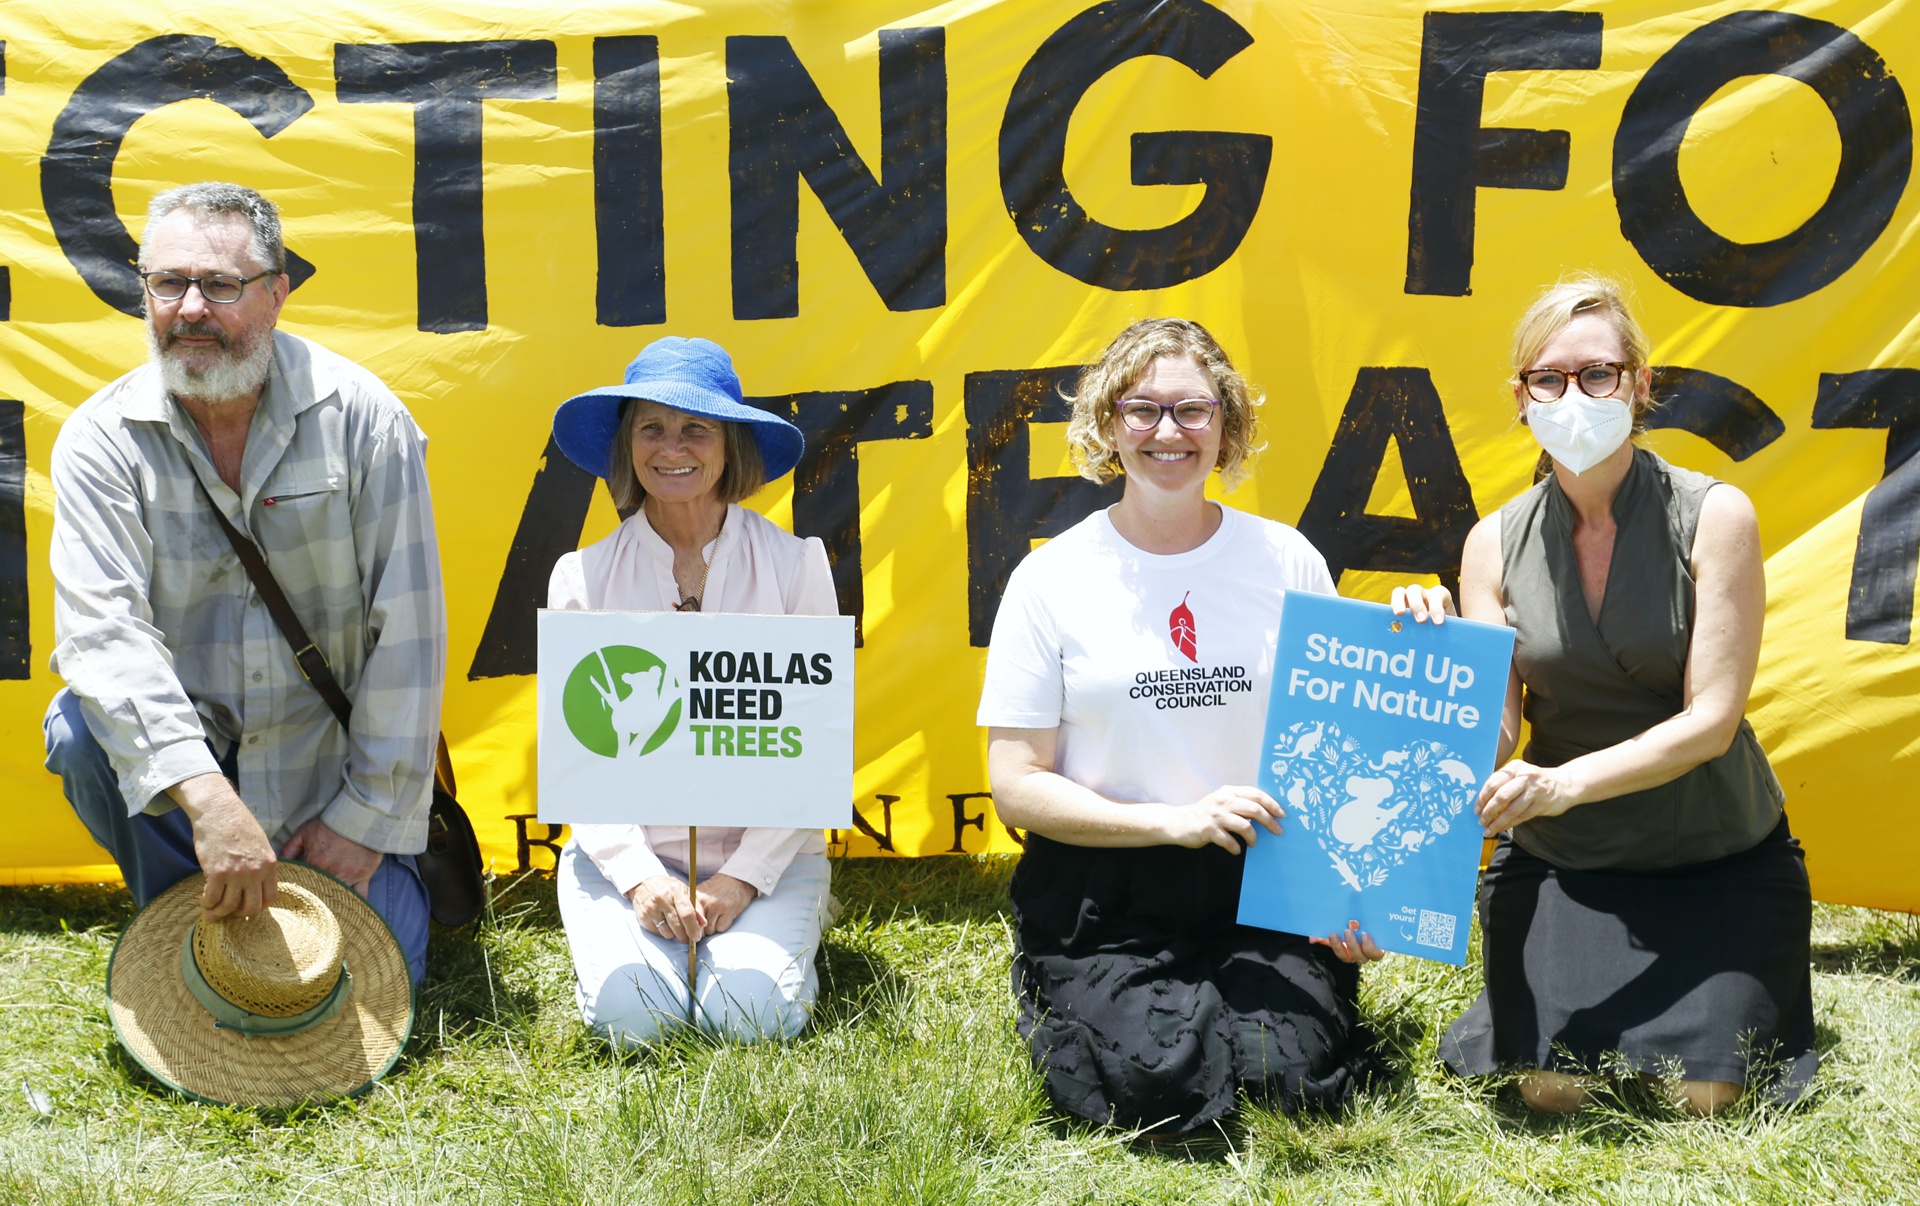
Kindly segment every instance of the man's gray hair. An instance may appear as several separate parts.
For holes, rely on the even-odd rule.
[[[240,215],[246,219],[252,230],[250,253],[257,263],[275,272],[285,272],[286,259],[279,213],[274,203],[255,190],[233,183],[203,182],[170,189],[154,197],[148,209],[148,229],[174,211],[183,209],[200,216]],[[147,266],[144,245],[141,250],[140,265],[144,270]]]

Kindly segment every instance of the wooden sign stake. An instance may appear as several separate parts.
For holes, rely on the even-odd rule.
[[[687,984],[689,996],[688,1022],[697,1027],[697,993],[696,989],[698,940],[689,942],[687,973]],[[697,882],[698,878],[697,827],[689,825],[688,886],[690,903],[697,913]]]

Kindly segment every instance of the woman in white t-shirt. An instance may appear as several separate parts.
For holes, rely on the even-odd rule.
[[[571,462],[606,479],[617,507],[632,514],[604,540],[560,558],[551,575],[548,606],[557,609],[837,614],[837,601],[824,548],[819,538],[799,539],[738,502],[794,468],[802,452],[803,436],[790,422],[745,403],[729,356],[713,341],[668,336],[649,345],[629,364],[624,381],[568,399],[554,415],[554,439]],[[741,1040],[794,1037],[806,1026],[817,988],[815,961],[831,879],[820,830],[698,826],[698,852],[690,851],[687,826],[577,825],[558,862],[558,901],[575,967],[579,1005],[586,1022],[619,1046],[636,1046],[686,1021],[689,1012],[686,973],[689,942],[699,947],[697,1018],[702,1029]],[[662,674],[610,672],[598,687],[621,740],[643,742],[660,719]],[[693,852],[702,875],[691,899],[686,884]]]
[[[989,772],[998,816],[1029,834],[1010,889],[1017,921],[1014,975],[1022,1031],[1054,1104],[1079,1117],[1170,1137],[1204,1127],[1230,1113],[1240,1092],[1286,1109],[1339,1106],[1373,1067],[1370,1037],[1356,1019],[1357,962],[1382,956],[1369,937],[1352,932],[1315,940],[1236,924],[1242,850],[1258,839],[1280,840],[1283,808],[1254,783],[1284,590],[1335,591],[1323,559],[1295,529],[1208,502],[1203,489],[1215,469],[1229,487],[1251,468],[1257,399],[1212,337],[1195,322],[1160,318],[1130,325],[1079,379],[1068,437],[1084,476],[1102,483],[1124,474],[1123,498],[1031,553],[1013,573],[996,618],[977,723],[990,727]]]

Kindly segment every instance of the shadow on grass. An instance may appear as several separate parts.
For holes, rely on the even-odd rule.
[[[1407,1009],[1382,1014],[1363,1012],[1361,1020],[1374,1036],[1374,1054],[1380,1066],[1370,1083],[1374,1092],[1410,1078],[1416,1066],[1425,1059],[1432,1057],[1425,1054],[1428,1029],[1424,1021]]]
[[[1862,973],[1913,981],[1920,980],[1920,917],[1900,914],[1876,914],[1857,927],[1856,932],[1839,941],[1815,942],[1811,950],[1812,965],[1815,971],[1837,974]]]
[[[551,942],[561,929],[553,874],[534,872],[491,880],[489,906],[479,919],[457,930],[434,925],[429,939],[427,976],[416,995],[416,1025],[405,1056],[415,1064],[437,1053],[444,1037],[450,1039],[485,1026],[516,1030],[529,1023],[540,1010],[540,997],[529,988],[510,986],[509,978],[501,976],[502,964],[528,942]]]
[[[80,932],[96,928],[120,929],[135,911],[131,898],[125,888],[116,884],[60,885],[0,888],[0,931],[16,933],[56,934],[69,931]]]
[[[882,858],[836,859],[833,865],[833,891],[841,900],[849,917],[867,916],[881,924],[910,919],[932,924],[991,923],[1009,911],[1007,885],[1017,859],[1013,856],[940,856],[907,859]]]
[[[878,1013],[899,1018],[907,1014],[903,1006],[914,990],[909,981],[856,933],[836,929],[824,935],[818,958],[819,992],[807,1034],[820,1035],[856,1026]]]

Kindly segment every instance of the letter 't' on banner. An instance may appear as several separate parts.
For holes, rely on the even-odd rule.
[[[413,197],[419,330],[440,333],[486,329],[488,319],[482,191],[482,101],[488,99],[552,99],[556,94],[556,56],[553,42],[536,40],[480,42],[419,42],[383,45],[337,45],[335,56],[336,94],[342,102],[410,104],[414,107],[415,175]]]

